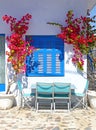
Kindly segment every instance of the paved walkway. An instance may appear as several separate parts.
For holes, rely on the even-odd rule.
[[[75,110],[70,112],[66,111],[62,112],[52,112],[54,113],[48,112],[40,112],[38,113],[34,111],[27,109],[29,108],[21,109],[20,110],[16,107],[11,108],[13,109],[7,110],[0,110],[0,130],[96,130],[96,110],[93,110],[89,108],[88,110],[78,109]]]

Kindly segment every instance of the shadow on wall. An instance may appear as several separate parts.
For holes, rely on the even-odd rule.
[[[26,73],[22,73],[18,74],[17,79],[15,77],[14,79],[15,73],[15,72],[12,67],[10,63],[7,63],[7,79],[8,83],[12,82],[11,88],[10,89],[11,93],[17,94],[16,93],[18,92],[18,88],[17,83],[16,83],[18,79],[23,83],[22,84],[23,88],[27,88],[28,84],[28,80],[25,74]]]
[[[71,59],[72,59],[73,55],[74,55],[73,46],[71,45],[69,45],[65,43],[65,48],[66,58],[67,56],[66,60],[66,64],[69,64]],[[87,57],[85,54],[83,57],[84,60],[88,58]],[[82,75],[82,71],[81,73],[77,68],[77,72]],[[73,65],[76,67],[74,63]]]

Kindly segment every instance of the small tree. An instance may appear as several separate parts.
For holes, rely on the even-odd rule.
[[[3,21],[4,21],[8,24],[10,25],[11,35],[6,37],[6,39],[8,42],[8,47],[9,51],[6,51],[6,54],[8,57],[7,61],[10,63],[11,63],[12,67],[13,68],[15,72],[14,75],[14,77],[10,82],[9,79],[8,77],[8,83],[7,92],[5,93],[9,93],[10,91],[10,87],[12,83],[14,83],[17,78],[17,75],[21,73],[26,71],[26,63],[25,65],[26,56],[31,54],[34,50],[34,47],[31,46],[30,43],[25,41],[24,38],[24,33],[25,35],[28,29],[29,22],[32,17],[30,14],[27,14],[20,19],[22,20],[17,21],[17,19],[11,16],[5,15],[2,17]]]

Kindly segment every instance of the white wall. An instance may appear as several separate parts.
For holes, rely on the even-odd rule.
[[[9,30],[8,25],[5,24],[2,20],[2,16],[6,14],[11,15],[19,19],[20,18],[27,13],[31,13],[33,17],[30,26],[30,30],[29,28],[28,34],[41,34],[45,35],[52,34],[57,34],[59,30],[53,27],[46,24],[49,21],[51,21],[63,23],[64,20],[66,16],[67,11],[71,9],[74,10],[76,16],[85,15],[87,6],[86,2],[87,0],[53,0],[19,0],[0,0],[0,33],[9,33]]]
[[[58,22],[62,24],[63,24],[66,16],[67,11],[71,9],[72,10],[75,12],[75,16],[85,15],[86,14],[87,6],[87,0],[39,0],[6,0],[0,0],[0,33],[5,33],[6,35],[10,34],[9,27],[6,23],[2,21],[2,16],[6,14],[9,15],[13,16],[19,19],[20,18],[27,13],[33,14],[32,15],[32,19],[30,23],[30,27],[27,33],[27,34],[34,35],[55,35],[60,32],[59,28],[46,24],[48,22]],[[69,47],[69,46],[65,44],[65,76],[63,77],[42,77],[32,77],[28,78],[28,87],[29,87],[33,84],[34,84],[38,81],[53,82],[57,81],[64,82],[66,79],[67,81],[68,82],[72,82],[75,86],[80,87],[81,87],[82,77],[77,71],[75,67],[72,64],[71,59],[67,64],[68,56],[72,53],[69,51],[73,49]],[[86,70],[86,61],[85,63],[85,72]]]

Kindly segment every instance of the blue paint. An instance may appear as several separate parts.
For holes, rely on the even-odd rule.
[[[5,91],[5,84],[0,84],[0,92]]]
[[[34,53],[29,56],[27,56],[26,61],[27,70],[26,71],[26,76],[39,76],[37,77],[42,76],[64,76],[64,43],[61,39],[57,37],[52,35],[50,37],[49,35],[45,36],[40,36],[36,35],[38,36],[26,36],[26,40],[30,42],[30,44],[36,48],[38,48],[38,50],[34,52]],[[32,41],[28,40],[32,38]]]

